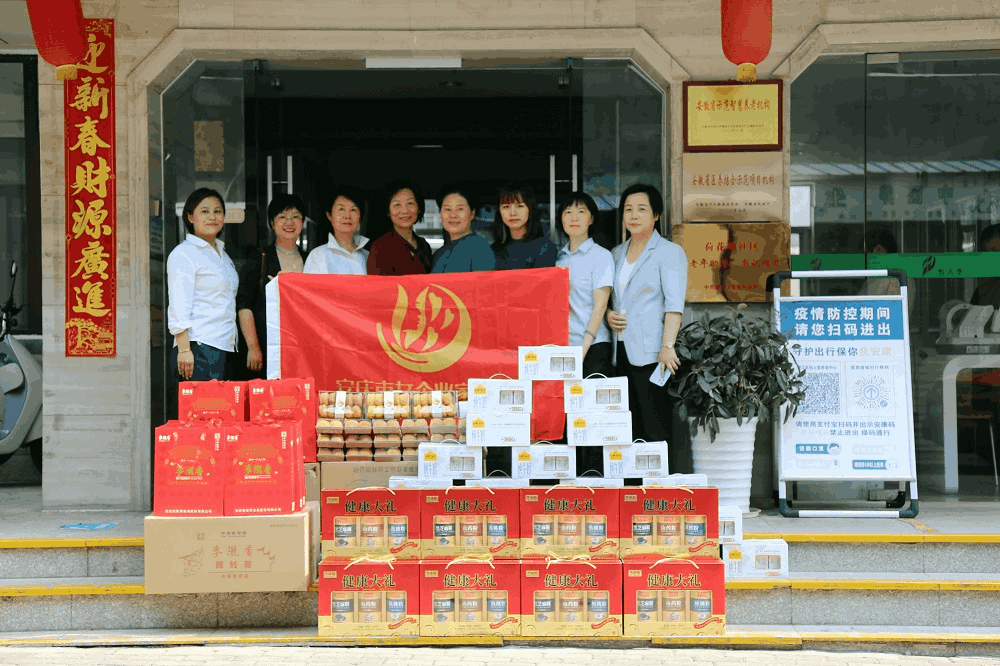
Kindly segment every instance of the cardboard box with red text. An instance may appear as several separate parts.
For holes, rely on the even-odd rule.
[[[395,489],[325,489],[321,491],[323,556],[348,558],[389,556],[399,559],[419,559],[421,552],[420,490]]]
[[[521,563],[517,560],[499,560],[463,558],[456,560],[422,560],[420,566],[420,636],[520,636],[521,595]]]
[[[322,636],[342,636],[346,637],[369,636],[419,636],[420,575],[418,562],[414,560],[377,562],[334,558],[326,558],[319,566],[318,634]]]
[[[495,489],[475,487],[454,487],[442,490],[422,490],[420,504],[422,549],[420,555],[424,558],[485,557],[515,559],[520,557],[520,491],[516,489]]]
[[[693,636],[724,635],[726,626],[725,579],[723,563],[719,559],[699,558],[688,559],[665,558],[658,560],[628,560],[624,561],[624,635],[628,637],[661,636]]]
[[[522,636],[554,636],[565,637],[622,636],[622,564],[620,560],[603,559],[590,562],[576,560],[522,561],[521,614]]]
[[[550,487],[530,487],[521,490],[521,554],[523,558],[552,556],[567,557],[584,555],[594,558],[619,558],[619,528],[620,490],[616,488],[595,488],[558,485]]]
[[[223,428],[201,423],[183,423],[172,421],[157,428],[155,432],[153,515],[164,516],[224,516],[225,467],[223,456]]]

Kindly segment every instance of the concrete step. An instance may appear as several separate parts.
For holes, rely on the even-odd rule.
[[[0,580],[37,578],[41,575],[51,578],[121,577],[144,576],[144,553],[142,536],[121,538],[16,539],[0,539]]]
[[[260,645],[315,646],[439,647],[464,646],[496,647],[507,646],[572,646],[596,648],[711,648],[895,653],[942,657],[1000,657],[1000,627],[840,625],[817,626],[803,625],[737,625],[729,624],[726,635],[715,637],[687,637],[596,639],[470,637],[406,639],[362,638],[347,639],[316,636],[315,627],[190,629],[34,631],[0,633],[0,647],[35,646],[92,647],[210,645],[251,646]]]

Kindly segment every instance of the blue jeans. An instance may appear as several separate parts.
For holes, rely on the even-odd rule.
[[[177,419],[178,403],[178,385],[180,381],[207,381],[212,379],[223,380],[224,376],[227,352],[205,344],[191,341],[191,348],[194,358],[194,368],[191,379],[184,379],[180,377],[177,367],[178,348],[174,345],[170,354],[170,384],[167,389],[168,411],[168,419]]]

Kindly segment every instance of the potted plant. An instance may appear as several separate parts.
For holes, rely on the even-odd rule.
[[[786,406],[785,421],[793,416],[804,397],[803,377],[805,373],[789,353],[787,338],[775,329],[769,321],[746,313],[744,303],[736,309],[729,308],[721,314],[705,314],[681,329],[674,345],[681,365],[668,385],[668,393],[678,400],[678,411],[681,418],[688,420],[691,431],[694,472],[708,475],[709,482],[720,488],[720,504],[738,506],[748,512],[755,434],[758,420],[767,421],[774,409]]]

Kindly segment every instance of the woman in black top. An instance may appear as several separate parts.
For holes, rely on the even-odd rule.
[[[494,242],[491,246],[496,256],[496,269],[500,270],[556,266],[557,247],[544,236],[541,223],[535,211],[535,196],[531,187],[524,183],[512,182],[503,185],[498,191],[498,204],[493,226]]]
[[[298,195],[276,194],[268,206],[268,219],[275,236],[275,242],[258,252],[252,252],[240,271],[236,304],[239,327],[241,332],[238,358],[246,357],[246,364],[237,363],[234,369],[238,379],[245,380],[266,377],[266,324],[265,285],[281,272],[302,272],[306,254],[296,245],[302,230],[305,207],[303,200]]]

